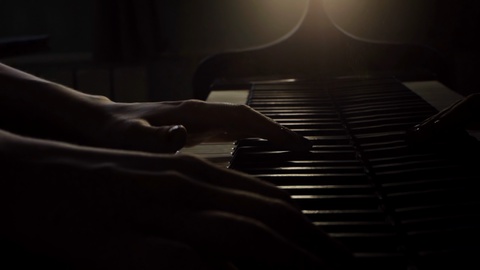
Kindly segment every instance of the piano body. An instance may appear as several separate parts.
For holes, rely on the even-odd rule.
[[[287,38],[278,43],[255,50],[215,55],[204,61],[199,68],[194,81],[198,98],[206,98],[211,89],[249,89],[247,103],[252,107],[311,140],[314,146],[309,153],[295,152],[278,149],[259,139],[247,139],[228,146],[233,152],[230,168],[246,172],[273,183],[289,192],[308,217],[318,226],[352,250],[359,269],[479,269],[480,263],[475,257],[480,251],[480,212],[479,179],[477,141],[461,130],[455,133],[455,138],[431,145],[414,146],[406,142],[406,130],[461,97],[435,81],[423,81],[426,69],[437,75],[442,73],[441,58],[421,46],[394,44],[376,44],[354,39],[336,28],[328,19],[321,0],[312,0],[303,23]],[[404,83],[417,73],[417,81]],[[234,94],[239,91],[226,91],[221,94]],[[213,159],[224,159],[223,154]],[[211,96],[218,96],[214,90]]]
[[[395,75],[409,80],[413,78],[416,80],[435,77],[446,81],[447,61],[437,50],[420,44],[390,43],[383,41],[366,40],[356,37],[336,26],[329,16],[323,4],[324,0],[310,0],[302,20],[290,33],[273,43],[246,50],[215,54],[205,59],[198,68],[193,79],[194,97],[200,99],[206,99],[213,83],[226,79],[232,84],[232,79],[261,78],[271,78],[275,79],[288,77],[315,78],[329,78],[341,76],[348,76]]]

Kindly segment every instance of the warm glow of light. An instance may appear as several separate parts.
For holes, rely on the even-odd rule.
[[[323,0],[325,5],[327,12],[336,25],[352,35],[362,38],[380,41],[403,42],[414,42],[422,39],[426,34],[431,24],[434,0],[424,0],[420,1],[416,0],[389,1],[383,0]]]
[[[226,1],[222,0],[203,0],[201,1],[179,1],[178,6],[178,14],[173,18],[176,29],[171,33],[174,47],[178,48],[182,51],[197,51],[214,52],[244,49],[270,43],[289,33],[298,23],[304,14],[308,0],[233,0]]]
[[[263,84],[280,83],[290,83],[298,81],[296,80],[298,79],[291,78],[289,79],[272,80],[269,80],[255,81],[252,83],[259,84]]]

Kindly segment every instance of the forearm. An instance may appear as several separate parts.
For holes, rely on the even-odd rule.
[[[42,126],[51,130],[53,134],[56,128],[60,128],[67,133],[75,133],[86,129],[82,126],[97,123],[88,119],[95,119],[104,114],[100,105],[112,103],[105,97],[88,95],[59,84],[53,83],[4,65],[0,63],[0,112],[2,113],[1,128],[7,129],[13,131],[21,130],[26,135],[35,135],[35,132]],[[28,134],[30,130],[33,134]]]
[[[72,99],[95,100],[101,99],[108,100],[105,98],[88,95],[54,83],[35,76],[13,68],[0,63],[0,95],[3,99],[18,100],[26,103],[32,103],[38,101],[46,102],[52,99],[68,97]]]
[[[0,156],[3,161],[7,161],[15,163],[34,163],[51,162],[56,160],[64,162],[73,157],[74,157],[80,160],[87,157],[81,152],[86,152],[88,148],[83,148],[70,144],[47,140],[27,137],[16,134],[0,129]]]

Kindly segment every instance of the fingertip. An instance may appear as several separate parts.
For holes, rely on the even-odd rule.
[[[422,144],[431,139],[432,135],[433,135],[430,129],[422,127],[421,123],[416,125],[406,130],[405,134],[406,138],[406,142],[411,145],[417,145]]]
[[[170,148],[175,152],[179,150],[185,146],[186,145],[187,137],[187,132],[186,128],[182,125],[175,125],[171,127],[170,127],[167,132],[167,143],[169,144],[169,148]]]
[[[162,153],[174,153],[176,152],[185,146],[187,138],[187,132],[184,126],[180,125],[175,125],[171,126],[154,127],[154,136],[150,138],[148,145],[153,148],[149,150],[151,151]]]
[[[313,146],[312,142],[306,138],[295,132],[285,128],[287,137],[286,140],[286,145],[290,150],[295,151],[301,151],[306,152],[311,150]]]
[[[299,143],[298,149],[301,151],[310,151],[313,147],[313,143],[311,141],[304,137],[300,137],[299,141],[298,145]]]

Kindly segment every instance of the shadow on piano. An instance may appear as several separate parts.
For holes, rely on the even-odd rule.
[[[255,139],[242,140],[236,145],[230,167],[256,176],[290,192],[293,198],[313,222],[353,251],[359,269],[479,269],[480,263],[476,257],[480,250],[480,215],[478,142],[462,131],[458,131],[453,139],[434,145],[413,146],[407,143],[405,133],[408,128],[438,111],[397,79],[412,75],[437,74],[442,72],[441,57],[424,47],[409,45],[364,43],[346,36],[330,23],[320,1],[310,1],[310,7],[304,20],[296,32],[282,42],[260,50],[214,55],[200,66],[195,79],[197,98],[205,98],[216,79],[242,79],[251,89],[247,103],[257,110],[310,139],[314,145],[309,153],[292,152],[274,148],[264,141]],[[292,80],[249,80],[248,77],[296,78]],[[340,75],[361,75],[348,78],[333,78]],[[235,80],[233,85],[221,84],[224,88],[236,88]],[[374,75],[400,75],[395,78]]]

